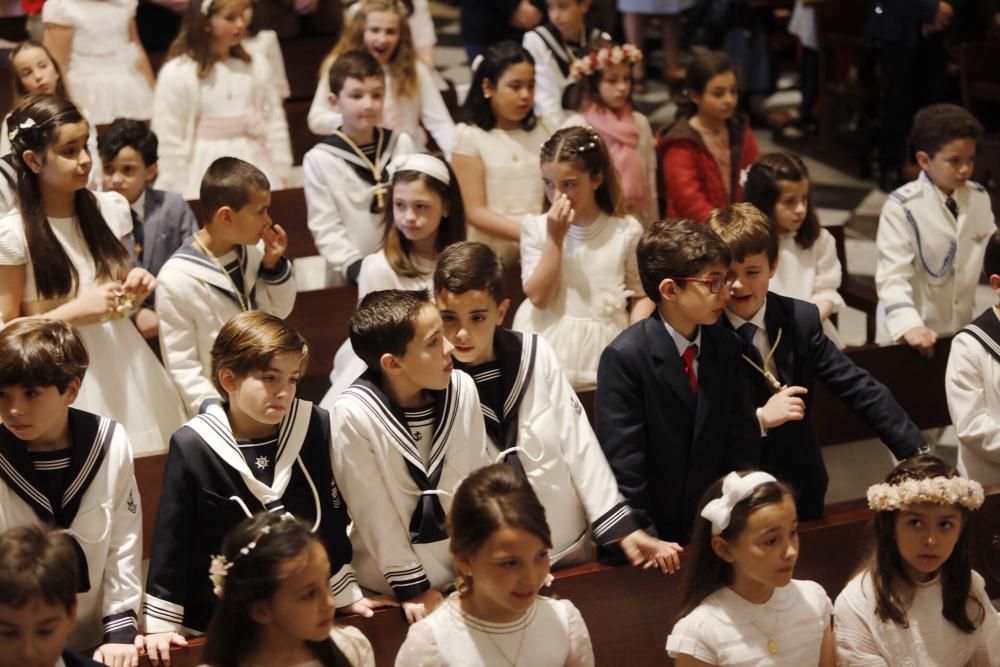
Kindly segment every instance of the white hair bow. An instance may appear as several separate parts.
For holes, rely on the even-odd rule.
[[[712,534],[716,536],[721,534],[729,525],[733,508],[741,501],[750,496],[756,487],[762,484],[776,481],[775,477],[765,472],[756,471],[743,476],[736,472],[729,473],[724,479],[721,497],[712,500],[701,510],[701,516],[709,521],[712,525]]]

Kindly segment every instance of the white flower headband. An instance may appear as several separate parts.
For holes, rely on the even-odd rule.
[[[977,510],[984,503],[984,492],[981,483],[962,477],[936,477],[925,479],[906,479],[896,484],[882,483],[868,487],[867,498],[869,507],[876,511],[894,511],[906,508],[914,504],[924,503],[945,504],[958,504],[969,510]]]
[[[14,129],[10,130],[9,135],[9,139],[12,143],[18,134],[20,130],[26,130],[32,128],[36,126],[34,119],[29,117],[16,126]]]
[[[765,472],[756,471],[743,476],[736,472],[729,473],[724,479],[721,497],[714,499],[705,505],[700,515],[711,523],[713,536],[720,535],[729,525],[733,508],[740,502],[750,496],[757,487],[763,484],[776,481],[775,477]]]
[[[624,44],[620,46],[607,45],[589,53],[581,58],[574,60],[570,69],[572,79],[579,79],[589,76],[599,70],[603,70],[609,64],[623,64],[634,65],[642,60],[642,52],[635,46],[631,44]]]
[[[265,526],[260,531],[247,545],[241,548],[231,561],[221,554],[214,555],[211,560],[209,571],[209,578],[213,585],[213,592],[216,597],[221,597],[224,591],[224,583],[229,571],[233,566],[235,561],[241,557],[247,555],[258,546],[258,543],[263,537],[271,532],[272,526]],[[287,513],[281,517],[284,520],[294,519],[291,515]]]

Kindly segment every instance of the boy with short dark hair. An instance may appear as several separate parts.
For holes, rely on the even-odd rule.
[[[156,311],[160,321],[160,343],[163,361],[191,416],[199,413],[207,402],[221,399],[210,378],[210,350],[223,324],[240,312],[260,309],[283,318],[293,310],[296,289],[291,262],[283,256],[287,246],[287,234],[280,226],[272,224],[268,211],[271,195],[267,177],[253,165],[234,157],[222,157],[212,163],[202,179],[200,195],[205,221],[204,228],[168,260],[158,276]]]
[[[21,526],[0,534],[0,667],[96,667],[101,664],[65,649],[68,637],[75,627],[78,605],[76,592],[79,580],[78,558],[70,537],[59,531],[49,531],[40,526]]]
[[[880,327],[879,342],[887,343],[904,341],[925,356],[932,356],[937,336],[954,332],[969,323],[974,315],[975,290],[987,240],[996,228],[989,197],[984,187],[971,181],[977,144],[983,133],[982,125],[965,109],[951,104],[937,104],[922,109],[915,115],[910,140],[922,171],[917,179],[900,187],[891,194],[883,207],[876,236],[878,259],[876,277],[880,315],[884,313],[884,326]]]
[[[382,243],[389,177],[387,168],[392,158],[415,152],[416,148],[408,134],[380,127],[385,93],[385,73],[376,59],[364,50],[340,55],[331,66],[329,76],[332,106],[342,117],[342,125],[327,138],[307,152],[303,160],[304,188],[308,210],[308,224],[320,252],[326,260],[329,269],[328,282],[335,284],[345,282],[356,283],[363,257],[378,251]]]
[[[543,338],[506,329],[500,326],[511,302],[503,297],[504,272],[501,261],[489,246],[476,242],[458,242],[441,252],[434,275],[434,290],[448,340],[454,345],[455,365],[472,376],[478,389],[486,430],[497,455],[503,454],[506,461],[527,476],[544,507],[552,530],[552,560],[566,566],[593,558],[593,544],[619,544],[634,566],[658,566],[665,572],[673,572],[679,565],[679,545],[658,541],[639,527],[621,493],[580,402],[560,368],[554,352]]]
[[[656,313],[624,330],[603,352],[599,366],[596,400],[596,431],[621,490],[642,526],[661,539],[688,543],[697,506],[704,489],[728,471],[754,468],[759,460],[760,430],[744,409],[744,389],[738,380],[739,344],[718,323],[728,296],[730,251],[712,230],[688,220],[674,219],[653,223],[644,233],[637,246],[639,273],[646,295],[657,304]]]
[[[767,291],[778,264],[778,246],[774,228],[767,216],[751,204],[742,203],[715,210],[705,222],[729,247],[734,258],[730,268],[733,278],[723,324],[732,331],[742,347],[740,366],[762,429],[767,432],[761,447],[761,468],[794,485],[799,520],[817,519],[823,515],[828,476],[811,421],[810,394],[816,379],[867,422],[899,460],[917,454],[924,448],[924,437],[884,386],[852,362],[823,332],[816,305]]]
[[[958,466],[963,475],[986,484],[1000,483],[1000,305],[993,305],[957,333],[952,341],[945,380],[948,407],[959,439]],[[1000,230],[992,234],[986,246],[983,264],[983,270],[996,297],[1000,300]]]
[[[197,221],[189,205],[179,194],[152,188],[158,172],[158,139],[145,122],[118,117],[98,137],[98,145],[103,171],[103,190],[121,193],[130,205],[133,223],[130,252],[134,265],[145,268],[155,276],[171,255],[198,231]],[[158,322],[153,307],[155,292],[135,315],[135,323],[144,337],[151,338],[158,334]]]
[[[141,585],[142,518],[139,493],[135,483],[130,442],[122,426],[107,418],[72,408],[89,362],[85,347],[74,328],[63,321],[27,318],[12,322],[0,331],[0,471],[0,532],[20,526],[49,525],[68,530],[74,539],[80,572],[76,612],[77,622],[66,643],[74,651],[101,645],[95,655],[107,662],[134,659]],[[1,600],[5,587],[0,587]]]
[[[492,463],[474,380],[463,372],[452,370],[452,346],[444,335],[441,317],[425,291],[383,290],[365,295],[350,322],[350,342],[369,369],[338,397],[331,409],[334,472],[353,518],[354,569],[361,586],[398,597],[410,622],[418,621],[444,601],[440,591],[451,584],[455,576],[444,522],[454,488],[473,470]]]

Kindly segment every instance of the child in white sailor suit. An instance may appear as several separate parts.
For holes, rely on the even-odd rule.
[[[655,539],[639,527],[619,490],[615,478],[580,403],[561,370],[552,347],[539,336],[511,331],[500,326],[509,307],[509,300],[503,298],[504,269],[495,252],[482,242],[459,242],[442,251],[434,274],[434,292],[448,338],[455,348],[456,366],[470,374],[477,384],[485,425],[495,456],[526,475],[546,511],[552,527],[552,563],[564,566],[594,559],[594,543],[609,545],[618,543],[633,564],[658,567],[664,572],[673,572],[679,565],[680,546]]]
[[[371,616],[371,608],[382,603],[364,599],[351,569],[352,551],[347,532],[348,514],[331,466],[332,434],[328,412],[295,397],[296,386],[307,360],[306,341],[280,319],[259,310],[238,314],[223,327],[212,350],[213,379],[220,394],[228,396],[224,405],[214,404],[175,433],[171,440],[153,537],[153,553],[148,572],[145,601],[147,652],[154,653],[167,647],[162,638],[173,632],[205,632],[216,602],[208,572],[213,554],[219,553],[224,536],[244,519],[262,511],[293,515],[309,525],[328,552],[332,574],[329,583],[338,609]]]
[[[389,181],[388,166],[392,158],[416,152],[410,135],[380,127],[384,96],[385,76],[380,64],[367,52],[360,51],[343,54],[331,66],[329,74],[330,89],[335,108],[341,113],[343,123],[332,135],[306,153],[303,162],[304,187],[308,212],[308,225],[329,269],[328,284],[356,283],[364,257],[377,252],[384,239],[383,217],[386,207]]]
[[[291,145],[284,109],[275,87],[270,66],[264,58],[252,56],[241,43],[248,23],[250,0],[194,0],[188,5],[180,33],[170,48],[170,58],[159,71],[155,89],[151,127],[160,139],[161,154],[157,185],[160,189],[182,193],[188,199],[198,199],[201,176],[214,160],[223,156],[237,157],[253,164],[264,172],[276,190],[287,187],[292,165]],[[216,31],[215,25],[228,26]]]
[[[910,141],[922,170],[918,178],[893,192],[883,207],[877,233],[878,264],[875,278],[879,301],[879,317],[883,320],[877,341],[884,344],[903,341],[929,357],[938,335],[952,333],[969,323],[974,315],[974,296],[987,240],[996,228],[988,194],[982,186],[970,181],[977,143],[984,129],[964,108],[949,104],[937,104],[923,109],[915,115]]]
[[[0,533],[23,525],[48,525],[65,530],[74,542],[80,565],[77,623],[66,645],[75,652],[100,646],[94,657],[113,665],[116,660],[136,659],[137,616],[141,600],[142,518],[139,493],[133,474],[132,449],[124,428],[113,420],[70,407],[77,395],[89,361],[85,347],[73,326],[59,320],[24,318],[0,330],[0,466]]]
[[[959,439],[958,468],[961,474],[984,484],[1000,484],[1000,306],[994,305],[958,332],[952,340],[945,379],[945,385],[949,411]],[[1000,299],[1000,230],[991,236],[985,251],[983,270],[995,295]]]
[[[544,118],[551,127],[560,127],[566,116],[562,103],[564,89],[570,84],[571,64],[584,54],[590,45],[602,37],[601,31],[596,28],[588,30],[585,23],[585,16],[591,5],[591,0],[573,0],[565,1],[547,0],[549,20],[524,34],[522,45],[533,57],[535,64],[535,88],[534,109],[537,116]]]
[[[459,371],[452,372],[451,345],[443,335],[441,318],[426,291],[384,290],[366,295],[350,322],[350,338],[356,352],[370,368],[338,397],[331,408],[334,470],[353,518],[352,542],[355,550],[354,567],[362,587],[394,595],[402,604],[407,620],[412,624],[433,611],[444,599],[440,591],[452,585],[454,573],[444,521],[455,488],[471,471],[491,463],[477,392],[472,378]]]
[[[205,221],[203,229],[177,251],[160,269],[155,306],[160,325],[160,343],[163,361],[190,414],[197,415],[206,399],[219,399],[210,375],[210,348],[223,324],[238,313],[259,308],[285,318],[293,309],[296,290],[290,261],[283,256],[287,246],[287,235],[280,226],[272,224],[267,211],[270,201],[269,183],[263,173],[251,164],[233,157],[223,157],[215,161],[205,174],[201,189],[201,199]]]

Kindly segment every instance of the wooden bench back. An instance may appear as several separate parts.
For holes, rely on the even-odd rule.
[[[663,648],[682,600],[681,577],[665,575],[624,565],[616,566],[590,563],[555,573],[555,581],[547,594],[571,600],[580,610],[590,633],[598,665],[672,665]],[[863,562],[869,542],[871,512],[866,509],[854,509],[817,521],[803,524],[800,534],[800,555],[795,574],[796,578],[818,581],[833,601]],[[987,592],[994,598],[1000,596],[1000,485],[988,489],[987,502],[981,510],[973,514],[973,566],[987,579]],[[400,610],[378,611],[372,619],[350,617],[340,620],[362,630],[372,643],[378,667],[391,666],[408,629]],[[195,640],[192,647],[172,652],[172,665],[182,667],[198,664],[203,640]],[[682,569],[687,563],[686,555],[682,560]]]

